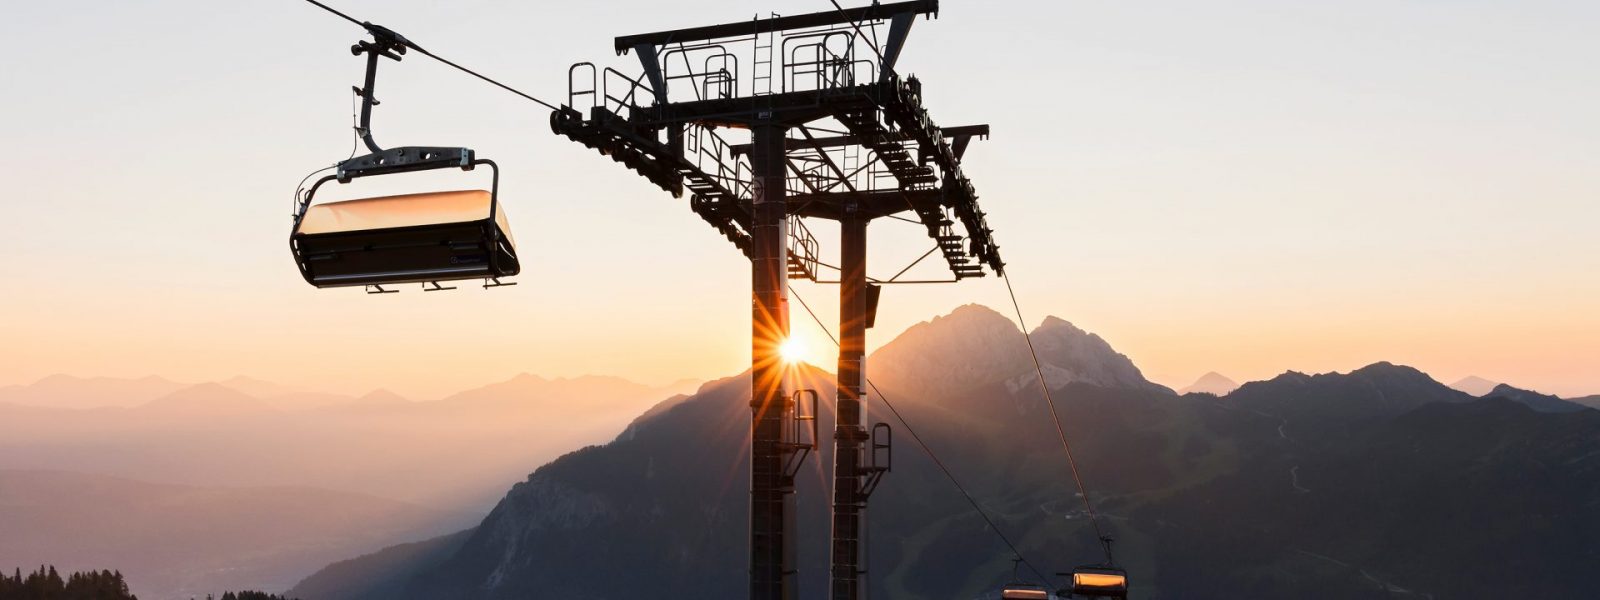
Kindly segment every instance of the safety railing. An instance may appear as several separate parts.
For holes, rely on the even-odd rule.
[[[703,100],[732,98],[739,95],[738,87],[740,68],[738,57],[722,44],[714,43],[689,46],[682,45],[663,51],[657,59],[662,68],[665,95],[672,101],[691,100],[687,97],[673,98],[674,82],[686,80],[693,93],[693,100]],[[698,58],[701,66],[697,71],[691,58]]]
[[[787,220],[788,240],[788,255],[793,263],[802,271],[805,278],[816,280],[820,245],[815,237],[804,224],[804,220],[797,215],[790,215]]]
[[[732,152],[731,145],[711,128],[696,124],[692,124],[685,128],[684,139],[685,158],[696,166],[700,171],[709,175],[738,198],[749,198],[751,193],[751,168],[746,161]]]

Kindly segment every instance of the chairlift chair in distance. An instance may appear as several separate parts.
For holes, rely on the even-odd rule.
[[[1019,568],[1023,561],[1022,557],[1018,556],[1012,559],[1013,565],[1012,582],[1007,584],[1002,588],[1000,596],[1001,600],[1051,600],[1051,594],[1045,586],[1021,582]]]
[[[498,199],[499,170],[495,162],[477,157],[472,149],[455,147],[398,147],[384,150],[372,138],[370,125],[378,58],[398,60],[414,43],[381,26],[365,24],[375,41],[362,41],[351,48],[354,55],[368,54],[365,87],[354,89],[363,99],[359,130],[363,142],[372,153],[339,162],[335,174],[321,178],[297,201],[290,247],[304,280],[316,287],[368,286],[382,293],[384,284],[421,283],[429,290],[452,289],[438,285],[442,280],[485,279],[487,287],[515,285],[498,280],[520,273],[520,264],[505,213]],[[312,204],[318,190],[330,180],[345,184],[357,178],[455,168],[470,171],[481,165],[487,165],[493,173],[490,189],[427,192]]]
[[[1117,566],[1112,553],[1113,537],[1102,535],[1100,540],[1104,548],[1105,556],[1105,563],[1078,566],[1070,573],[1058,573],[1058,575],[1071,575],[1071,589],[1063,590],[1058,594],[1075,598],[1098,599],[1124,599],[1128,597],[1127,570]]]
[[[1024,584],[1011,584],[1003,588],[1000,596],[1002,600],[1050,600],[1050,593],[1044,588],[1040,586]]]
[[[1076,568],[1072,573],[1072,585],[1071,592],[1074,597],[1089,598],[1110,598],[1119,599],[1128,598],[1128,585],[1126,571],[1118,567],[1103,565],[1089,565]]]

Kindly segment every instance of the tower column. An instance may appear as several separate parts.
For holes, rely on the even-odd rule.
[[[857,600],[860,595],[862,513],[867,500],[862,493],[864,449],[868,436],[863,426],[864,358],[867,310],[866,247],[867,220],[860,217],[852,203],[841,221],[840,331],[840,349],[837,368],[837,400],[832,520],[830,587],[832,600]]]
[[[784,441],[790,401],[784,387],[785,368],[779,350],[788,335],[786,195],[785,186],[785,126],[761,123],[752,128],[751,160],[753,175],[751,234],[752,300],[752,426],[750,524],[750,599],[755,600],[792,600],[797,596],[794,573],[794,483],[784,469],[788,453],[793,451]]]

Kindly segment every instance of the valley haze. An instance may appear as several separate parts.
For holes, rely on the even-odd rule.
[[[249,378],[187,386],[154,378],[124,380],[53,377],[30,386],[0,390],[0,521],[0,560],[87,568],[116,563],[142,597],[160,600],[245,587],[292,592],[305,600],[356,600],[408,593],[418,598],[456,596],[485,583],[458,579],[503,551],[482,544],[526,537],[526,548],[587,548],[598,540],[632,540],[630,532],[695,549],[680,578],[660,573],[681,594],[721,594],[705,584],[739,544],[745,413],[735,408],[749,380],[739,377],[660,389],[606,377],[548,379],[526,374],[436,400],[416,403],[382,391],[357,397],[309,392]],[[1410,369],[1380,363],[1346,375],[1289,374],[1241,386],[1213,373],[1182,394],[1147,380],[1133,361],[1100,336],[1048,316],[1033,333],[1046,375],[1089,462],[1090,480],[1112,488],[1101,501],[1133,539],[1166,536],[1180,547],[1191,539],[1132,516],[1155,506],[1138,499],[1143,485],[1204,498],[1208,482],[1278,465],[1292,480],[1262,491],[1328,493],[1319,480],[1339,460],[1307,447],[1310,424],[1358,423],[1360,433],[1436,403],[1468,405],[1476,400]],[[987,461],[1048,450],[995,437],[1042,425],[1028,417],[1042,402],[1021,334],[1012,321],[983,306],[970,305],[905,330],[869,358],[869,374],[942,453],[961,449],[954,464],[970,477],[997,468]],[[924,563],[906,548],[914,519],[881,516],[876,561],[896,566],[881,584],[882,594],[922,596],[942,585],[977,593],[996,582],[981,574],[922,581],[943,568]],[[892,498],[964,520],[958,497],[912,457],[885,486]],[[1056,469],[1049,460],[1025,461],[1021,470],[977,488],[990,502],[1050,502]],[[1486,395],[1542,415],[1595,414],[1579,403],[1502,385]],[[659,529],[672,519],[603,525],[631,511],[669,516],[692,505],[717,507],[695,533]],[[597,481],[540,478],[548,472],[601,472],[646,486],[636,499],[612,498]],[[643,472],[564,468],[621,451],[654,464]],[[1056,544],[1074,537],[1062,530],[1046,538],[1024,536],[1039,552],[1082,553]],[[809,368],[797,383],[832,394],[828,371]],[[713,493],[681,506],[671,503],[685,484]],[[514,581],[493,585],[486,598],[521,597]],[[425,584],[413,579],[452,564],[455,575]],[[1129,548],[1132,563],[1174,560]],[[1372,405],[1364,396],[1387,386],[1398,394]],[[1312,578],[1322,584],[1357,585],[1332,573]],[[574,565],[575,585],[602,574]],[[1293,403],[1307,384],[1334,386]],[[535,489],[550,495],[520,509],[523,496]],[[823,490],[820,469],[803,495]],[[167,523],[156,529],[126,529],[131,523]],[[1220,582],[1242,573],[1218,566]],[[1159,460],[1148,468],[1128,452]],[[582,552],[610,553],[606,544]],[[1305,590],[1282,580],[1285,592]],[[626,542],[643,550],[655,542]]]

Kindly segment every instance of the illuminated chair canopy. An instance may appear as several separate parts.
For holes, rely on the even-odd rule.
[[[1088,598],[1126,598],[1128,590],[1126,571],[1120,568],[1100,565],[1079,567],[1073,571],[1071,592],[1074,596]]]
[[[476,279],[494,280],[519,274],[520,264],[505,213],[498,201],[498,169],[492,161],[475,158],[471,150],[459,148],[396,148],[341,164],[339,172],[319,180],[299,204],[290,246],[304,279],[316,287],[360,286]],[[346,182],[357,177],[451,168],[470,170],[478,165],[488,165],[494,173],[491,189],[418,193],[312,204],[319,186],[331,180]]]

